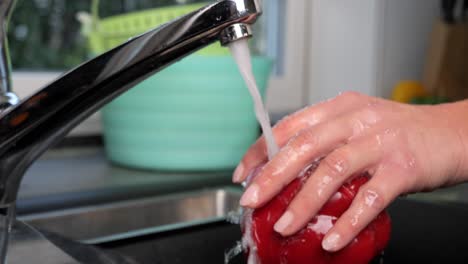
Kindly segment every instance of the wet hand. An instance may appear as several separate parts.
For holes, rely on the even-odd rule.
[[[348,92],[326,102],[307,108],[284,119],[274,127],[275,137],[282,150],[268,163],[264,139],[260,138],[248,151],[234,173],[234,182],[243,182],[254,169],[266,164],[252,181],[241,199],[241,205],[253,208],[260,207],[269,201],[291,182],[310,164],[321,158],[320,165],[293,200],[286,211],[275,225],[275,230],[285,236],[294,234],[305,226],[340,187],[359,173],[366,172],[372,177],[360,190],[350,207],[338,220],[322,241],[323,248],[329,251],[338,251],[344,247],[399,195],[455,184],[466,180],[465,141],[468,136],[468,130],[460,124],[468,110],[466,102],[436,106],[417,106],[401,104],[356,93]]]

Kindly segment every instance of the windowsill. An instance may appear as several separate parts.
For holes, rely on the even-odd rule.
[[[56,71],[15,71],[12,75],[13,86],[15,92],[20,98],[24,98],[30,95],[48,83],[57,78],[62,74],[62,72]]]

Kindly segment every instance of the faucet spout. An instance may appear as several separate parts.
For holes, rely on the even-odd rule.
[[[146,78],[188,55],[222,38],[226,39],[225,30],[235,24],[252,24],[261,13],[259,0],[220,0],[205,7],[134,38],[123,44],[75,68],[0,115],[0,208],[15,202],[22,177],[31,164],[47,149],[62,138],[73,128],[86,118],[110,101]],[[232,37],[227,40],[234,41],[240,36]]]

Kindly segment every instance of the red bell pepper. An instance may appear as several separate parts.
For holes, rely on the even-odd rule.
[[[250,259],[256,259],[256,264],[341,264],[345,263],[360,264],[368,263],[385,248],[390,238],[391,225],[389,215],[384,211],[372,222],[347,246],[338,252],[331,253],[322,249],[321,243],[326,233],[335,223],[338,218],[348,209],[361,186],[368,181],[368,177],[364,174],[354,178],[351,182],[344,184],[338,191],[309,223],[306,227],[294,235],[285,238],[273,230],[273,226],[282,215],[291,201],[303,185],[305,181],[314,171],[316,167],[312,167],[291,183],[278,195],[263,207],[244,214],[242,226],[244,234],[244,241],[248,254],[255,254]]]

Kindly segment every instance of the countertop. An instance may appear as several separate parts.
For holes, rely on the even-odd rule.
[[[19,215],[101,203],[158,195],[188,190],[203,189],[231,185],[231,177],[232,171],[181,172],[148,171],[121,167],[108,162],[102,148],[75,148],[73,149],[62,149],[49,151],[42,158],[35,162],[25,175],[20,188],[17,206]]]
[[[57,149],[49,151],[30,168],[24,178],[21,185],[17,207],[20,215],[102,203],[139,198],[191,190],[207,189],[218,187],[231,186],[231,177],[232,171],[180,172],[149,171],[120,167],[107,161],[103,149],[98,147],[92,148],[73,148]],[[463,184],[454,187],[438,190],[434,192],[411,195],[410,198],[428,201],[443,201],[468,203],[468,184]]]

